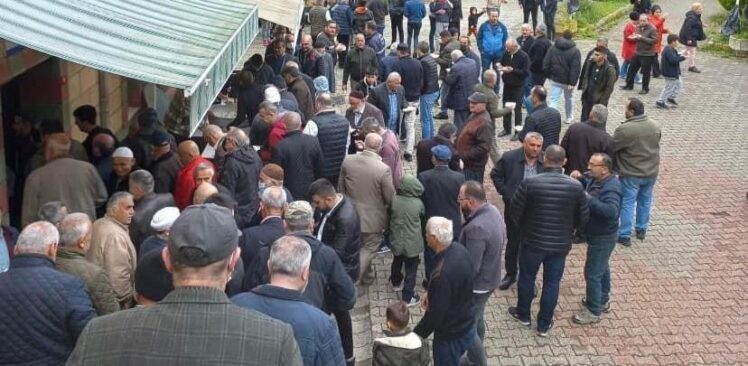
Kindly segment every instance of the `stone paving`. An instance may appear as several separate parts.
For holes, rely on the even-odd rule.
[[[516,287],[494,293],[486,308],[487,331],[485,345],[490,365],[715,364],[748,364],[748,269],[748,152],[738,144],[748,136],[748,61],[719,58],[699,52],[698,62],[703,74],[683,73],[685,89],[677,109],[665,111],[654,108],[654,102],[664,84],[661,79],[653,79],[650,94],[643,97],[649,117],[661,124],[663,133],[660,174],[657,182],[650,226],[646,241],[634,241],[632,248],[618,246],[611,260],[612,281],[611,310],[599,324],[579,327],[571,322],[571,317],[579,308],[585,289],[583,274],[585,245],[575,245],[568,258],[555,319],[555,326],[549,338],[541,338],[506,315],[507,307],[516,305]],[[359,301],[353,313],[355,353],[360,364],[370,364],[372,339],[381,336],[386,305],[398,299],[387,283],[391,254],[375,259],[376,282],[366,290],[361,289]],[[609,105],[608,133],[612,133],[624,118],[623,113],[627,98],[640,95],[615,89]],[[691,1],[683,0],[661,0],[664,12],[671,14],[666,25],[675,32],[679,29]],[[519,33],[521,11],[515,1],[502,6],[501,18],[515,38]],[[611,49],[620,54],[622,26],[617,26],[605,34],[611,41]],[[486,173],[486,188],[491,202],[503,211],[503,206]],[[718,10],[717,0],[705,0],[705,21]],[[519,143],[500,139],[502,152],[519,147]],[[412,308],[411,325],[415,325],[422,315],[419,308]],[[580,41],[579,45],[583,55],[592,47],[594,41]],[[467,0],[462,2],[464,11],[483,1]],[[414,174],[414,163],[405,164],[406,173]],[[427,20],[421,32],[422,39],[428,35]],[[578,92],[575,118],[581,109]],[[389,24],[384,35],[389,45]],[[422,279],[422,266],[417,283]],[[418,293],[425,293],[419,284]],[[537,312],[537,300],[532,311]]]

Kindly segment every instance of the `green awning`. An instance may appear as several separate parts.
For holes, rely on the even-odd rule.
[[[186,97],[190,98],[190,134],[194,132],[222,87],[258,32],[258,15],[256,6],[241,0],[73,0],[12,0],[0,2],[0,37],[47,54],[103,71],[147,82],[183,89]]]

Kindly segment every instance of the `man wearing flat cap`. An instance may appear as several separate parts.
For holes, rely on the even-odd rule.
[[[466,180],[475,180],[483,184],[485,168],[489,155],[491,139],[493,131],[491,124],[491,118],[487,110],[488,97],[484,93],[475,92],[468,99],[469,101],[470,115],[456,140],[456,148],[464,164],[464,173]]]
[[[233,365],[302,365],[299,349],[290,326],[281,322],[233,305],[224,293],[224,289],[240,256],[237,227],[230,210],[211,204],[189,206],[172,225],[168,246],[161,252],[165,267],[173,276],[174,289],[160,302],[136,311],[119,312],[90,322],[79,338],[77,345],[68,361],[68,365],[96,364],[117,365],[199,365],[210,364]]]

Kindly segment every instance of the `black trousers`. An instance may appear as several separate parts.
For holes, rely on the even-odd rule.
[[[591,102],[587,100],[583,97],[581,101],[582,103],[582,109],[579,122],[583,122],[589,120],[589,115],[591,111],[591,110],[595,103]]]
[[[403,22],[403,15],[390,15],[391,20],[391,24],[392,42],[390,43],[394,43],[399,40],[399,42],[404,43],[405,41],[404,37]]]
[[[544,17],[544,22],[547,28],[546,36],[547,36],[549,40],[553,41],[556,34],[555,29],[555,17],[557,9],[556,6],[552,8],[548,8],[544,9],[543,13]]]
[[[338,327],[339,332],[344,353],[346,359],[349,359],[353,357],[352,320],[349,310],[341,310],[337,311],[333,311],[333,315],[335,316]]]
[[[505,211],[504,217],[507,236],[507,242],[504,259],[505,261],[505,267],[506,275],[512,277],[516,278],[518,271],[519,238],[519,229],[511,221],[508,214],[509,208],[509,203],[505,200]]]
[[[536,3],[535,5],[529,6],[524,6],[523,9],[523,23],[527,23],[531,15],[532,17],[532,21],[533,31],[537,26],[538,6]]]
[[[626,81],[626,87],[633,88],[636,75],[641,68],[642,74],[642,90],[649,91],[649,85],[651,78],[652,66],[655,60],[655,56],[648,56],[636,55],[629,66]]]
[[[406,42],[411,50],[411,52],[415,50],[419,41],[419,36],[422,24],[420,23],[407,23],[407,35],[408,37]]]
[[[415,289],[417,270],[419,262],[419,258],[418,256],[410,258],[400,255],[395,255],[391,265],[391,273],[390,280],[393,286],[398,286],[404,281],[402,292],[402,300],[409,303],[415,293]],[[403,264],[405,268],[405,276],[403,276],[402,272]]]
[[[661,75],[660,64],[658,60],[659,60],[659,54],[655,54],[654,61],[652,67],[652,75],[655,77],[660,77]]]
[[[504,89],[502,99],[503,105],[508,102],[515,102],[516,104],[513,115],[505,115],[503,118],[503,125],[504,131],[510,134],[514,134],[512,123],[512,117],[514,117],[514,126],[522,125],[522,113],[523,91],[523,86],[510,86],[504,85]]]
[[[434,46],[434,39],[436,32],[436,22],[434,17],[429,17],[430,25],[429,38],[428,43],[429,41],[429,46],[432,53],[437,51],[437,50]]]

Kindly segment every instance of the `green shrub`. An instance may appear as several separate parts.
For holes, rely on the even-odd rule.
[[[720,5],[726,10],[732,10],[732,9],[735,5],[735,0],[719,0]],[[741,13],[742,13],[744,17],[748,17],[748,1],[742,0],[741,1],[741,5],[740,5],[742,9]]]

